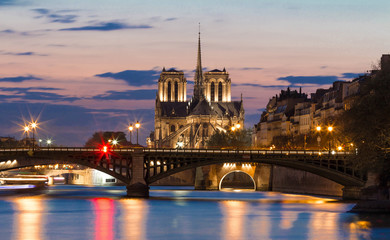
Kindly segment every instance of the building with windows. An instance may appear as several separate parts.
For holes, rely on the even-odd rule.
[[[360,93],[360,89],[363,82],[369,77],[375,77],[377,70],[373,70],[369,73],[358,77],[350,81],[335,81],[329,89],[318,89],[308,98],[306,94],[302,94],[300,89],[299,94],[296,90],[292,91],[288,88],[287,91],[282,90],[280,94],[271,98],[268,103],[265,110],[262,114],[259,122],[254,126],[254,130],[252,136],[252,145],[258,147],[269,147],[272,143],[275,137],[286,136],[292,138],[299,135],[308,135],[314,133],[316,126],[320,126],[329,123],[332,119],[346,110],[349,109],[354,100]],[[380,69],[390,69],[390,54],[385,54],[381,56]]]
[[[217,131],[225,131],[231,127],[238,124],[244,128],[244,111],[242,97],[240,101],[231,101],[231,80],[228,73],[224,67],[222,71],[217,69],[203,73],[202,68],[201,49],[200,34],[199,32],[198,44],[197,61],[194,79],[194,85],[193,96],[187,101],[187,82],[183,71],[172,69],[167,70],[163,68],[158,81],[158,92],[156,97],[155,110],[155,128],[154,133],[148,143],[149,147],[169,147],[192,148],[201,148],[207,146],[207,140]]]

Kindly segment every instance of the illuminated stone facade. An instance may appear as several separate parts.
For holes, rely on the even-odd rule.
[[[198,47],[197,64],[194,79],[194,92],[192,98],[187,101],[186,95],[187,81],[182,71],[178,71],[174,69],[167,70],[164,68],[161,73],[158,83],[158,93],[156,97],[155,114],[155,131],[148,144],[151,147],[168,147],[201,148],[207,146],[207,141],[217,130],[224,131],[234,125],[239,124],[244,128],[244,114],[243,101],[231,101],[231,80],[228,73],[225,69],[221,70],[217,69],[203,73],[202,70],[200,36],[199,34]]]
[[[252,145],[258,147],[269,147],[272,143],[274,137],[283,136],[288,136],[293,137],[299,135],[308,135],[314,133],[316,126],[320,126],[351,107],[354,100],[359,94],[361,85],[368,77],[374,77],[378,70],[372,70],[371,73],[357,77],[351,81],[339,81],[333,82],[332,86],[328,89],[319,89],[314,93],[312,93],[310,98],[300,92],[287,90],[287,91],[282,90],[280,94],[271,98],[268,103],[265,111],[261,115],[259,123],[254,126],[254,130],[252,136]],[[390,54],[384,54],[381,58],[381,69],[390,69]]]

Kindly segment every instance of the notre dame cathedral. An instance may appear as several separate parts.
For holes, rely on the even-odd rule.
[[[163,68],[158,81],[158,93],[156,97],[155,114],[155,129],[150,146],[158,147],[185,148],[202,148],[207,146],[207,141],[217,130],[224,131],[238,124],[243,127],[244,125],[244,114],[243,101],[241,96],[241,101],[231,101],[231,80],[228,73],[225,69],[221,70],[216,69],[208,72],[202,73],[200,34],[199,32],[198,44],[197,63],[194,80],[194,89],[192,98],[187,101],[187,81],[182,71],[178,71],[174,69],[166,70]]]

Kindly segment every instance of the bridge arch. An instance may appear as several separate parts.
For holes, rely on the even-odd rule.
[[[273,152],[267,156],[267,151],[245,151],[217,150],[225,154],[217,154],[211,150],[211,154],[204,150],[199,150],[198,154],[189,154],[184,150],[164,152],[164,150],[159,150],[152,154],[146,153],[145,160],[146,182],[152,183],[160,179],[182,171],[199,167],[224,163],[251,164],[266,164],[280,166],[305,171],[325,178],[344,186],[353,186],[362,187],[365,181],[361,177],[361,173],[355,172],[353,166],[349,165],[348,155],[336,155],[324,156],[314,153],[294,154],[288,153],[284,154],[281,150],[279,155]],[[158,161],[161,164],[157,165],[150,164]],[[245,152],[250,152],[251,154],[245,155]]]
[[[125,184],[129,184],[131,177],[131,157],[124,159],[119,159],[111,158],[113,159],[108,159],[103,156],[98,157],[94,156],[82,155],[53,155],[49,153],[45,152],[40,153],[41,152],[36,151],[33,156],[23,155],[11,155],[4,158],[0,158],[0,172],[10,170],[21,168],[32,167],[36,165],[75,164],[80,165],[94,169],[107,174],[117,179]]]
[[[241,173],[247,175],[251,180],[253,184],[253,190],[256,190],[257,186],[256,187],[256,183],[253,177],[248,173],[244,171],[240,170],[234,170],[232,171],[231,171],[222,176],[221,180],[219,182],[218,189],[221,190],[222,190],[222,183],[225,178],[229,175],[235,173]]]

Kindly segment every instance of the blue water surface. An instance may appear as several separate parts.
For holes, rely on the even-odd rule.
[[[1,239],[99,239],[103,240],[120,239],[275,239],[390,239],[390,216],[381,214],[363,214],[347,213],[355,204],[341,202],[337,199],[324,197],[267,192],[237,191],[224,192],[218,191],[196,191],[189,187],[152,187],[149,199],[134,199],[125,197],[126,191],[125,187],[92,187],[63,185],[51,187],[42,194],[17,194],[0,197],[0,223]]]

